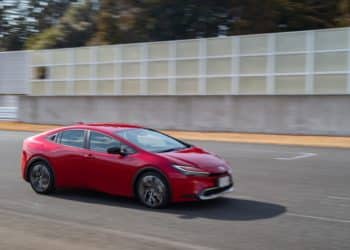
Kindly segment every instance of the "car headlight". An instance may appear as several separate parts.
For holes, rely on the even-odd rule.
[[[195,167],[190,166],[178,165],[174,164],[171,166],[183,174],[189,176],[207,176],[211,173],[203,171]]]

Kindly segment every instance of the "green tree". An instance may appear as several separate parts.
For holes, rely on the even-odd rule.
[[[34,31],[40,32],[51,27],[56,24],[57,24],[58,20],[62,17],[69,7],[71,3],[74,3],[78,0],[69,1],[71,0],[28,0],[28,9],[29,25],[31,22],[32,26],[31,29]]]
[[[26,24],[27,21],[24,14],[23,16],[18,10],[24,9],[20,1],[8,1],[1,4],[1,25],[0,29],[1,31],[0,36],[1,42],[1,47],[5,50],[17,50],[22,49],[24,42],[28,35]]]
[[[5,19],[5,7],[0,2],[0,51],[6,50],[5,49],[3,42],[3,41],[5,34],[7,26],[7,23]]]
[[[63,15],[71,3],[76,1],[60,0],[20,0],[12,1],[5,0],[0,3],[0,18],[2,23],[0,23],[0,42],[2,50],[16,50],[23,49],[24,45],[29,37],[57,23],[58,19]]]
[[[338,0],[337,9],[338,15],[336,16],[334,20],[336,25],[341,27],[344,26],[350,26],[350,4],[349,0],[340,0],[339,2]]]
[[[350,0],[335,0],[331,1],[321,0],[214,0],[104,0],[9,0],[0,0],[0,49],[5,50],[22,49],[25,42],[27,48],[49,48],[122,43],[210,37],[221,35],[232,35],[313,29],[350,26]]]
[[[166,40],[215,36],[226,33],[226,30],[231,23],[229,10],[231,6],[230,1],[222,0],[219,5],[217,1],[183,0],[174,1],[170,0],[151,0],[147,1],[144,1],[144,15],[140,17],[141,21],[139,22],[143,28],[147,30],[148,36],[150,40]]]
[[[137,24],[142,11],[143,4],[141,2],[134,0],[100,0],[100,7],[97,18],[97,32],[89,44],[109,44],[118,43],[133,42],[142,41],[142,32],[137,31]]]
[[[97,18],[97,30],[96,34],[94,38],[91,42],[93,44],[108,44],[115,43],[117,42],[117,38],[118,28],[116,24],[117,8],[117,1],[109,0],[103,0],[101,1],[101,5]]]
[[[85,45],[87,41],[91,38],[95,31],[95,19],[96,13],[91,2],[87,1],[83,4],[73,4],[67,11],[64,16],[60,19],[56,25],[51,27],[40,33],[31,37],[26,44],[26,48],[31,49],[61,48],[66,47],[72,47],[81,46]]]
[[[259,33],[287,31],[324,28],[335,26],[332,22],[334,15],[335,17],[336,2],[340,0],[332,1],[304,0],[248,0],[244,1],[238,0],[234,0],[232,3],[231,14],[234,21],[230,27],[230,34],[240,34]]]

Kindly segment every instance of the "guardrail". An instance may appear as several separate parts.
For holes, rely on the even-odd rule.
[[[17,118],[17,107],[0,107],[0,120],[16,120]]]

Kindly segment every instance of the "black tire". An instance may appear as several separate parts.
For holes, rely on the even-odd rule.
[[[55,187],[54,183],[55,181],[53,172],[51,168],[46,162],[42,161],[35,161],[30,167],[28,174],[28,178],[32,188],[36,193],[43,194],[49,194],[55,191]]]
[[[138,199],[142,204],[150,208],[163,208],[167,206],[169,202],[170,198],[170,191],[168,183],[164,176],[157,172],[153,171],[148,171],[141,174],[137,179],[135,187],[136,188],[135,192]]]

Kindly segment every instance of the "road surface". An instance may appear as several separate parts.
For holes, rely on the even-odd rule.
[[[236,191],[216,200],[197,203],[176,204],[162,210],[153,210],[145,208],[133,200],[110,196],[90,191],[66,190],[51,196],[36,195],[20,176],[20,152],[23,139],[32,133],[0,131],[0,157],[1,161],[0,188],[0,249],[34,249],[47,248],[51,250],[66,249],[74,250],[107,249],[237,249],[279,250],[284,249],[349,249],[350,243],[350,153],[348,149],[331,149],[209,142],[193,142],[224,157],[233,167]]]

